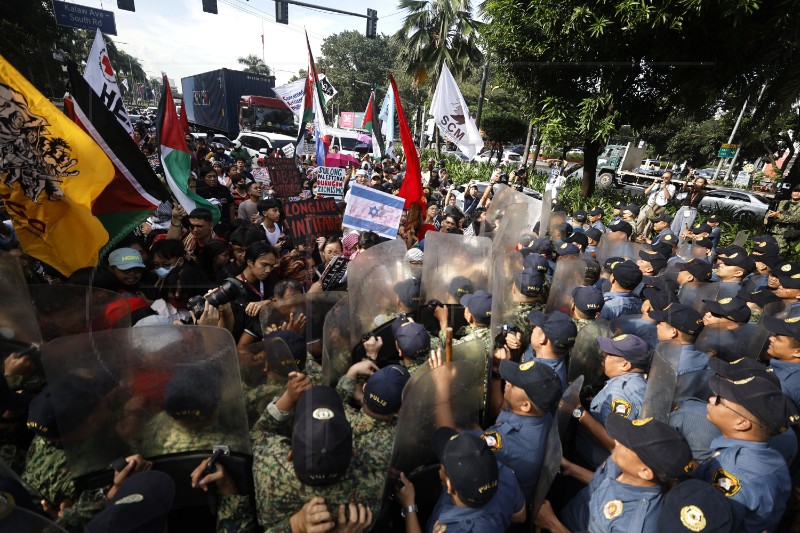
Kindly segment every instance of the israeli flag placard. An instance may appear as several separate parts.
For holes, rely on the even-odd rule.
[[[397,236],[399,226],[405,202],[403,198],[389,194],[357,184],[353,184],[350,190],[349,198],[343,220],[343,226],[359,230],[374,232],[383,237],[392,239]]]

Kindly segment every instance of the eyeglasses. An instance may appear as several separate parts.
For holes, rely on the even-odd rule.
[[[758,426],[766,429],[764,425],[757,421],[744,415],[730,407],[726,403],[722,403],[722,397],[716,393],[713,405],[718,406],[722,406],[741,417],[749,421],[754,424],[758,425]]]

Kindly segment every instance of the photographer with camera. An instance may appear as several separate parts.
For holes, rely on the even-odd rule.
[[[654,222],[660,214],[664,212],[666,206],[676,193],[676,186],[671,184],[672,178],[672,172],[667,171],[662,174],[661,180],[655,180],[645,189],[644,193],[647,198],[646,206],[642,208],[636,222],[636,233],[646,237],[650,232]]]

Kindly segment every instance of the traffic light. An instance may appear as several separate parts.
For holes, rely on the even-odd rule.
[[[209,13],[218,14],[217,0],[203,0],[203,11]]]
[[[123,10],[125,10],[135,12],[135,1],[133,0],[118,0],[117,3],[118,9]]]
[[[368,38],[375,39],[377,35],[377,11],[373,9],[367,9],[367,18],[366,37]]]
[[[275,0],[275,15],[277,23],[286,24],[288,25],[288,3],[284,1]]]

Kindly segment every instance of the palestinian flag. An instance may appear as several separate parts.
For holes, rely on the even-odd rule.
[[[189,213],[196,208],[208,208],[212,214],[213,224],[217,223],[220,218],[219,208],[190,190],[188,186],[188,180],[191,173],[191,157],[175,107],[167,74],[163,74],[163,89],[159,105],[157,124],[157,135],[159,142],[160,156],[167,184],[178,203]]]
[[[169,199],[169,194],[164,185],[158,178],[143,154],[114,114],[103,103],[80,73],[76,64],[70,61],[68,70],[72,92],[65,99],[65,107],[70,118],[77,124],[101,147],[113,164],[115,173],[114,178],[92,204],[92,214],[98,218],[108,233],[110,239],[100,254],[102,255],[141,224],[161,203]]]
[[[364,114],[364,117],[361,128],[372,134],[373,130],[373,118],[374,96],[374,92],[372,92],[369,99],[367,107]]]

